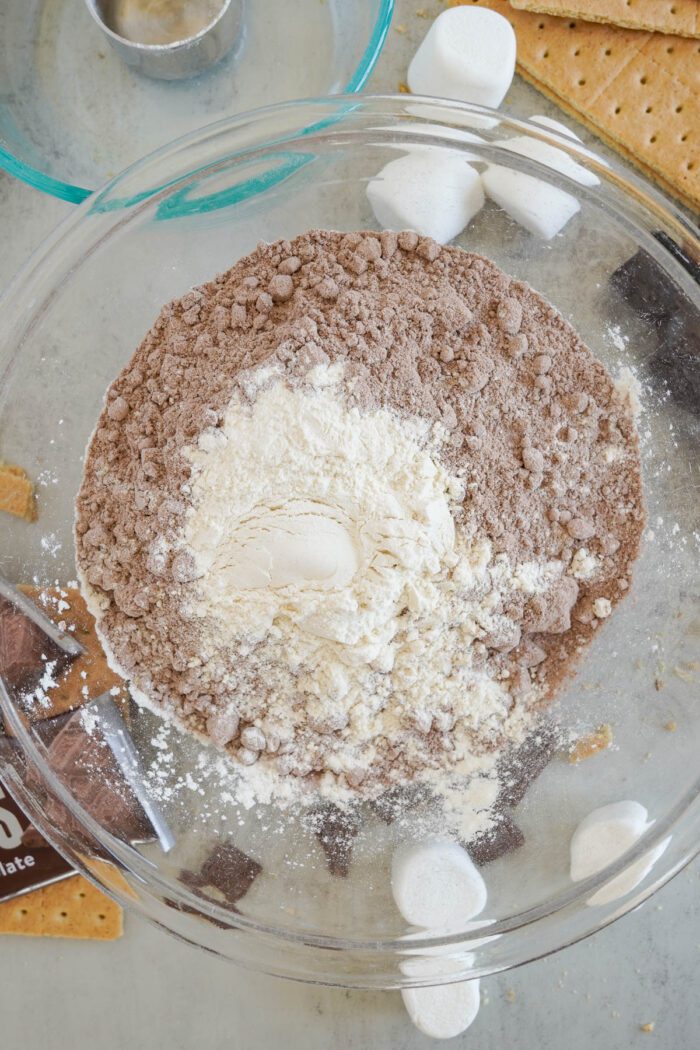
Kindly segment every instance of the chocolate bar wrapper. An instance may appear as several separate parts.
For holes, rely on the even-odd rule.
[[[4,901],[73,875],[75,871],[64,859],[36,830],[12,797],[4,784],[0,780],[0,902]]]

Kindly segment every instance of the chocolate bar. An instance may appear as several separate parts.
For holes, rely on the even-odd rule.
[[[146,793],[136,749],[120,710],[109,692],[91,700],[86,688],[76,698],[78,705],[91,708],[90,732],[80,710],[53,715],[49,704],[31,730],[44,747],[48,764],[74,797],[100,825],[126,842],[151,841],[155,832],[166,852],[175,841],[159,810]],[[5,703],[25,717],[23,700],[32,696],[41,700],[45,677],[54,681],[86,650],[75,638],[59,629],[26,595],[0,576],[0,687]],[[0,901],[74,873],[72,868],[35,830],[3,786],[0,791]],[[87,836],[81,824],[56,796],[49,794],[39,773],[30,765],[23,775],[50,823],[70,833],[87,853],[99,852],[99,846]],[[9,737],[4,737],[5,745],[18,746]]]
[[[47,617],[9,583],[0,577],[0,674],[8,699],[15,701],[38,688],[48,668],[54,674],[62,673],[83,648],[73,639],[60,632]],[[0,902],[75,874],[74,869],[36,830],[12,797],[6,786],[0,781]],[[0,736],[4,732],[0,721]]]
[[[641,249],[613,272],[610,279],[617,293],[628,302],[630,306],[657,330],[657,348],[649,360],[649,369],[667,385],[673,398],[685,409],[695,414],[700,414],[700,317],[697,309],[662,266],[645,250]],[[678,244],[661,230],[653,234],[696,283],[700,283],[700,266],[685,247]]]
[[[2,782],[0,782],[0,902],[75,874],[74,869],[36,831]]]

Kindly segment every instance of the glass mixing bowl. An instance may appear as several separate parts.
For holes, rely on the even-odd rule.
[[[261,241],[293,236],[309,228],[376,229],[365,188],[386,162],[416,147],[465,152],[477,166],[495,162],[577,196],[581,210],[552,241],[539,241],[490,201],[457,240],[458,246],[485,254],[511,275],[529,282],[559,309],[613,373],[630,366],[643,385],[641,431],[649,523],[631,594],[602,629],[555,709],[559,722],[576,737],[606,722],[613,728],[613,747],[577,765],[556,755],[514,811],[525,845],[483,867],[489,898],[481,923],[442,937],[407,926],[392,901],[388,871],[394,846],[412,834],[410,823],[385,824],[367,809],[346,878],[329,873],[321,847],[302,822],[267,807],[242,809],[211,770],[208,748],[173,731],[164,745],[160,719],[142,709],[132,715],[131,734],[177,844],[166,855],[156,841],[135,844],[112,833],[82,806],[50,759],[41,722],[30,726],[6,694],[0,698],[8,732],[0,748],[0,773],[38,825],[69,859],[124,904],[193,943],[249,967],[284,976],[349,986],[392,987],[471,978],[511,967],[578,940],[635,907],[689,861],[700,845],[698,664],[700,564],[698,375],[691,340],[697,337],[700,298],[692,258],[698,239],[679,213],[646,184],[599,161],[578,143],[542,127],[467,105],[402,97],[308,100],[247,114],[195,132],[134,165],[81,205],[28,262],[0,303],[2,457],[23,466],[38,483],[38,522],[4,521],[0,572],[12,581],[65,582],[75,576],[72,522],[84,451],[108,385],[130,356],[164,303],[227,268]],[[632,798],[648,808],[651,824],[638,844],[602,872],[576,885],[569,878],[569,842],[575,826],[596,806]],[[234,910],[199,893],[186,871],[229,837],[263,869]],[[598,185],[585,187],[562,173],[498,144],[516,135],[556,146],[597,176]],[[664,842],[666,846],[637,887],[607,904],[594,904],[593,894]],[[50,827],[46,801],[62,806],[66,818]],[[617,269],[640,250],[629,281]]]
[[[82,0],[4,0],[0,7],[0,167],[40,190],[78,204],[97,187],[146,153],[210,122],[265,105],[308,96],[361,91],[379,56],[393,15],[394,0],[296,0],[292,5],[286,0],[233,0],[240,10],[240,32],[230,52],[213,68],[194,78],[171,83],[150,79],[128,67],[111,46]]]

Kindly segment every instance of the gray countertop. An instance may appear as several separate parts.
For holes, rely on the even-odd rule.
[[[409,1022],[397,993],[363,993],[298,985],[248,973],[187,946],[129,914],[123,939],[113,945],[0,937],[0,1046],[76,1050],[98,1043],[102,1049],[169,1050],[301,1047],[308,1049],[336,1047],[406,1050],[431,1045]],[[674,1050],[697,1046],[700,1039],[700,999],[697,976],[700,960],[700,866],[696,861],[643,907],[590,939],[549,958],[482,982],[482,1009],[472,1028],[451,1045],[548,1050],[596,1048],[621,1050],[638,1045]],[[71,212],[71,206],[42,195],[0,173],[0,285],[4,285],[51,228]],[[400,0],[384,54],[368,86],[376,92],[394,92],[405,78],[407,62],[429,23],[417,14],[418,2]],[[516,79],[505,104],[522,117],[538,112],[556,116],[556,108],[530,87]],[[433,2],[424,9],[431,15],[441,9]],[[654,1023],[653,1033],[642,1032],[642,1024]],[[583,130],[586,142],[596,141]]]

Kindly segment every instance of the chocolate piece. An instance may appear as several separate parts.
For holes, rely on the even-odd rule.
[[[231,843],[225,843],[216,847],[203,863],[199,873],[184,868],[180,874],[181,880],[200,897],[221,903],[201,891],[211,889],[219,891],[230,906],[235,910],[235,905],[248,891],[250,887],[262,870],[262,866],[256,861]]]
[[[46,690],[47,698],[40,703],[32,702],[26,710],[32,721],[57,715],[84,705],[93,698],[110,691],[119,698],[120,706],[124,706],[127,693],[124,680],[110,669],[96,632],[94,620],[79,590],[69,587],[42,588],[21,584],[17,589],[18,595],[31,602],[28,608],[37,610],[49,623],[62,623],[66,626],[64,637],[78,643],[82,651],[62,673],[54,673],[53,682]]]
[[[74,870],[36,831],[4,785],[0,781],[0,901],[6,900],[74,874]]]
[[[464,846],[472,859],[477,865],[482,866],[493,861],[506,854],[514,851],[524,844],[525,838],[522,831],[507,814],[501,814],[495,827],[479,836]]]
[[[694,251],[693,246],[685,240],[682,244],[678,244],[672,237],[663,230],[658,230],[653,235],[656,240],[664,246],[688,272],[696,283],[700,283],[700,263]]]
[[[647,251],[640,249],[612,273],[610,280],[612,285],[634,310],[653,323],[661,325],[682,310],[691,307],[688,299],[664,268],[660,266]],[[683,248],[662,231],[657,231],[655,237],[687,271],[696,283],[700,283],[700,267]]]
[[[665,272],[646,251],[640,249],[637,253],[616,269],[610,277],[611,284],[636,312],[642,315],[648,321],[658,326],[666,323],[675,310],[679,296],[678,288]]]
[[[77,712],[68,716],[63,726],[48,746],[48,763],[81,805],[108,831],[126,841],[149,840],[152,836],[152,830],[139,804],[125,782],[115,758],[99,731],[99,724],[92,733],[88,733],[83,725],[81,712]],[[65,807],[56,799],[47,796],[45,812],[51,821],[62,828],[73,828],[76,823]]]
[[[668,321],[658,349],[651,358],[649,362],[650,369],[666,383],[673,397],[680,406],[700,416],[700,314],[696,314],[694,321],[679,313]]]
[[[326,804],[312,811],[311,816],[312,826],[316,836],[326,855],[328,870],[335,876],[344,877],[348,875],[354,839],[360,830],[361,823],[358,815],[348,811],[344,811],[332,804]]]
[[[262,869],[259,863],[229,842],[215,848],[202,866],[202,875],[208,885],[220,890],[229,904],[234,904],[244,896]]]
[[[0,673],[11,696],[16,699],[23,694],[33,693],[39,685],[48,663],[52,664],[52,677],[62,674],[74,657],[65,652],[45,634],[43,630],[5,597],[0,595]]]
[[[649,366],[668,386],[674,399],[685,408],[700,414],[700,315],[689,299],[666,272],[646,251],[640,250],[611,274],[611,284],[633,309],[658,329],[659,347],[649,360]],[[687,271],[696,283],[700,283],[700,267],[695,259],[662,230],[654,235]]]
[[[175,838],[160,808],[151,797],[145,785],[143,772],[138,751],[118,707],[109,693],[105,693],[91,703],[91,710],[97,715],[101,733],[119,767],[122,777],[146,816],[164,852],[168,852],[175,846]]]
[[[505,755],[499,764],[499,777],[503,785],[498,801],[498,808],[515,808],[522,800],[532,782],[540,775],[551,759],[557,747],[557,736],[555,728],[549,724],[543,722],[527,739],[520,747]]]

